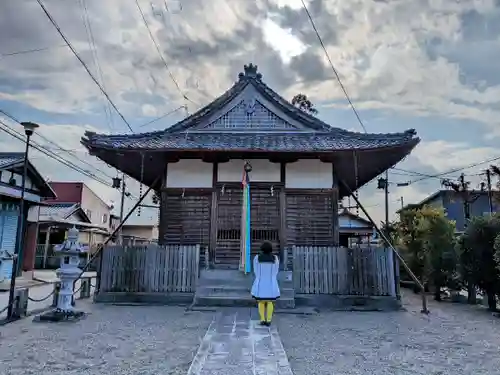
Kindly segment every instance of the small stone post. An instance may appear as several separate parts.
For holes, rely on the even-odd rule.
[[[76,320],[84,316],[84,312],[76,311],[72,305],[74,284],[81,273],[81,269],[78,267],[80,262],[80,256],[88,252],[88,248],[78,242],[79,231],[74,227],[68,231],[67,239],[61,244],[54,247],[55,253],[60,256],[61,260],[60,267],[56,271],[57,277],[61,280],[60,287],[57,298],[57,305],[55,310],[39,316],[34,319],[38,321],[53,321],[57,322],[65,320]]]

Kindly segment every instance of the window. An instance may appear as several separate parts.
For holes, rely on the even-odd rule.
[[[108,218],[107,214],[103,214],[102,219],[102,223],[106,224],[108,220]]]

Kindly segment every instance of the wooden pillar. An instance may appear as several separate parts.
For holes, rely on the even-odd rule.
[[[335,166],[332,162],[332,212],[333,240],[333,246],[339,246],[339,217],[338,213],[339,193],[339,183],[337,175],[335,171]]]
[[[210,244],[209,249],[209,260],[207,260],[212,267],[215,260],[215,255],[217,243],[217,223],[218,201],[217,196],[218,198],[217,186],[216,188],[218,177],[218,162],[213,162],[212,179],[212,189],[210,215],[210,231],[209,240]]]
[[[288,259],[288,256],[285,256],[285,252],[288,252],[287,245],[287,237],[286,214],[286,190],[285,186],[286,182],[286,163],[281,161],[280,166],[280,181],[282,186],[279,193],[279,200],[280,222],[280,230],[279,234],[280,242],[280,247],[281,251],[280,258],[282,261]],[[287,265],[282,263],[281,265],[286,271]]]
[[[167,221],[166,223],[167,207],[167,199],[166,195],[167,195],[166,189],[167,185],[168,163],[166,163],[162,178],[161,179],[161,184],[159,196],[159,208],[158,231],[158,242],[157,240],[158,245],[165,245],[165,236]]]
[[[50,244],[50,236],[52,228],[53,227],[49,226],[47,228],[45,242],[44,247],[44,251],[42,263],[42,269],[46,269],[47,264],[47,260],[48,252]]]
[[[35,267],[36,251],[37,246],[38,226],[38,222],[28,222],[27,225],[26,237],[25,246],[25,255],[23,260],[23,264],[22,271],[33,271]]]

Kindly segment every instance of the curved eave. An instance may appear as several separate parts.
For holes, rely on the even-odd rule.
[[[364,134],[348,132],[341,135],[328,132],[268,133],[225,133],[207,132],[163,134],[158,134],[154,136],[146,135],[137,135],[129,137],[117,136],[105,136],[92,133],[86,133],[87,138],[82,138],[81,143],[92,152],[99,150],[113,150],[117,152],[219,152],[227,151],[236,152],[320,152],[368,150],[396,146],[408,143],[418,144],[419,140],[411,130],[403,133],[387,134]]]
[[[320,157],[324,160],[330,160],[335,166],[335,170],[339,178],[346,182],[351,190],[356,190],[405,158],[419,142],[419,138],[414,138],[407,142],[395,146],[374,148],[359,150],[332,150],[320,153],[304,153],[305,158]],[[152,186],[157,176],[163,173],[169,153],[158,150],[151,152],[121,152],[115,149],[96,148],[91,151],[94,155],[109,165],[118,169],[136,180],[141,181],[148,186],[159,189],[160,185]],[[178,157],[193,158],[195,152],[184,151],[175,153]],[[340,190],[341,197],[348,195],[348,191],[341,185]],[[253,153],[248,153],[243,156],[259,158],[257,151]],[[234,151],[226,154],[242,157]],[[285,159],[289,153],[274,153],[282,154]],[[296,155],[300,157],[300,153],[292,153]],[[197,154],[199,158],[199,150],[197,150]],[[145,168],[141,171],[143,164]]]

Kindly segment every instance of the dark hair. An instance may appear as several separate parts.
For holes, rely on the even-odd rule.
[[[262,253],[266,253],[267,254],[272,253],[273,249],[272,244],[269,242],[265,242],[261,245],[260,249]]]
[[[273,254],[272,253],[273,249],[272,244],[268,242],[263,242],[260,248],[260,253],[258,257],[258,261],[262,263],[273,263],[275,262],[275,258]]]

